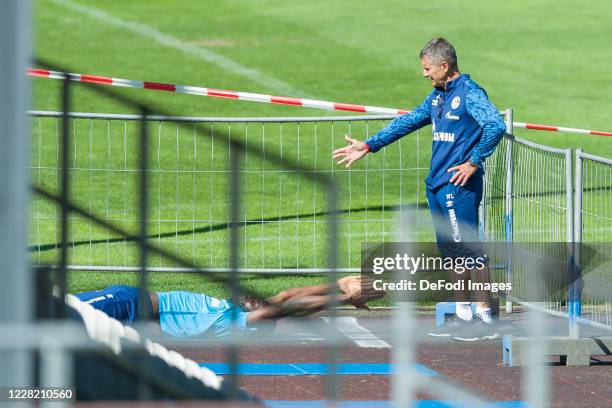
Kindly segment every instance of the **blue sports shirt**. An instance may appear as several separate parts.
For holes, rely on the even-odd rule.
[[[236,324],[239,329],[247,329],[247,313],[226,300],[222,300],[202,294],[179,291],[171,292],[158,292],[160,325],[162,332],[170,336],[179,338],[202,335],[213,335],[217,337],[229,335],[232,324],[232,312],[236,311]]]
[[[434,190],[450,181],[452,174],[447,172],[448,168],[470,161],[479,166],[478,175],[483,175],[483,165],[486,158],[492,154],[505,133],[505,125],[498,111],[488,98],[486,92],[466,74],[462,74],[456,79],[446,83],[446,90],[435,89],[426,97],[424,101],[411,112],[395,119],[383,129],[365,141],[373,153],[413,131],[430,124],[432,125],[432,154],[429,174],[426,180],[427,189]]]

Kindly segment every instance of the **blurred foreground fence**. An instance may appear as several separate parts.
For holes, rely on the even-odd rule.
[[[144,296],[152,266],[204,272],[207,259],[211,268],[231,271],[227,277],[203,272],[202,281],[216,281],[230,287],[233,302],[237,303],[240,293],[254,292],[240,286],[239,268],[245,265],[268,266],[268,262],[288,270],[330,270],[329,282],[334,283],[338,265],[352,265],[351,238],[337,257],[337,230],[359,241],[392,237],[398,224],[396,215],[386,214],[392,210],[401,213],[403,203],[419,203],[426,168],[420,166],[419,135],[410,142],[417,144],[382,151],[382,160],[368,160],[360,172],[336,170],[329,156],[333,148],[343,144],[340,140],[304,144],[296,138],[305,135],[301,121],[295,121],[295,137],[289,145],[299,148],[286,149],[286,124],[278,125],[278,137],[271,141],[262,134],[271,125],[261,125],[261,136],[255,136],[247,123],[237,137],[231,121],[222,124],[224,131],[198,123],[191,127],[171,118],[151,119],[149,107],[132,103],[141,115],[120,121],[118,134],[113,132],[113,119],[100,122],[107,130],[101,142],[96,134],[97,118],[85,118],[82,126],[70,111],[70,81],[64,80],[63,113],[38,116],[57,116],[47,123],[40,119],[33,142],[32,173],[35,196],[32,205],[30,252],[35,263],[55,263],[60,302],[66,290],[66,269],[81,259],[99,261],[101,270],[118,265],[138,271]],[[535,240],[557,237],[573,225],[571,177],[567,178],[567,161],[556,165],[566,170],[565,176],[533,177],[530,184],[518,185],[514,149],[531,149],[525,157],[537,171],[547,172],[551,163],[570,156],[508,137],[492,161],[490,177],[501,182],[488,183],[483,232],[497,232],[500,239],[511,241],[518,226],[533,227],[530,222],[542,215],[542,225],[526,235]],[[427,341],[408,303],[399,301],[392,320],[392,358],[398,369],[392,375],[392,396],[398,406],[407,406],[419,390],[433,396],[464,401],[463,406],[492,406],[474,393],[440,378],[424,377],[412,367],[417,344]],[[337,341],[326,335],[328,374],[325,399],[333,401],[340,399],[341,381],[336,375],[340,347],[349,337]],[[536,367],[527,369],[527,395],[534,406],[544,406],[547,396],[546,382]],[[230,372],[237,372],[239,346],[254,344],[251,333],[243,339],[232,337],[226,342]],[[239,382],[237,376],[229,376],[229,397],[237,397]],[[409,222],[403,232],[409,231],[412,238],[425,239],[417,225]],[[294,341],[262,333],[268,345]],[[6,347],[41,347],[37,344],[22,345],[17,336]],[[337,227],[337,208],[345,210],[342,230]],[[217,233],[219,241],[200,239],[195,235]],[[151,135],[151,121],[158,120],[157,143]],[[173,137],[164,137],[165,121],[181,123],[169,126]],[[418,221],[429,216],[410,211],[408,218]],[[532,326],[535,338],[542,326],[534,317]],[[316,162],[313,167],[299,160],[310,155]],[[73,347],[60,337],[57,348]],[[326,158],[325,167],[319,167],[319,151]],[[519,272],[508,267],[514,278],[525,279]],[[335,329],[335,312],[332,308],[330,329]],[[343,199],[338,206],[336,190],[337,185]],[[133,372],[139,382],[145,370]],[[64,375],[64,385],[71,385],[73,380]],[[254,228],[251,241],[247,229]],[[415,166],[401,167],[407,161]],[[255,252],[249,252],[253,240]],[[130,120],[137,124],[130,130]],[[313,136],[318,141],[318,127]],[[300,212],[312,206],[305,215]],[[541,180],[547,180],[539,190]]]

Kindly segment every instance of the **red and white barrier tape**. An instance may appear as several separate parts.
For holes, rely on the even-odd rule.
[[[258,102],[314,108],[320,109],[388,115],[401,115],[411,111],[405,110],[325,101],[251,93],[181,85],[123,79],[82,74],[70,73],[70,77],[73,81],[99,84],[103,85],[136,88],[140,88],[194,95],[226,98]],[[544,125],[514,122],[513,127],[526,129],[607,136],[612,136],[612,132],[608,132]],[[64,72],[35,69],[27,69],[27,75],[56,79],[64,79]]]
[[[555,131],[569,133],[588,134],[604,136],[612,136],[612,132],[596,131],[592,130],[582,129],[563,127],[544,125],[524,123],[522,122],[513,122],[513,126],[516,128],[521,128],[534,130],[551,131]]]
[[[74,74],[70,73],[71,79],[78,82],[85,82],[112,86],[151,89],[186,94],[226,98],[258,102],[297,106],[321,109],[389,115],[401,115],[410,111],[379,107],[367,106],[297,98],[277,96],[217,89],[142,81],[130,80],[81,74]],[[64,79],[64,73],[60,72],[36,69],[28,69],[27,73],[31,76],[43,77],[55,79]]]

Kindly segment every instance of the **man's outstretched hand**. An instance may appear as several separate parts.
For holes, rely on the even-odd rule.
[[[380,299],[386,295],[386,291],[375,290],[373,287],[373,279],[364,279],[360,276],[349,276],[339,279],[337,282],[339,288],[342,293],[346,295],[348,299],[344,301],[358,308],[369,310],[369,307],[365,304],[370,301]]]
[[[366,147],[365,143],[354,139],[345,134],[345,139],[348,144],[348,146],[338,149],[333,152],[333,159],[342,158],[337,163],[338,165],[345,164],[345,167],[348,168],[356,161],[360,159],[366,155],[370,151]]]

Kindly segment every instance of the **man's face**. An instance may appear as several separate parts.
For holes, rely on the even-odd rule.
[[[432,86],[438,88],[444,88],[447,79],[448,69],[448,63],[444,61],[440,65],[435,65],[430,62],[429,58],[426,54],[421,61],[423,69],[423,77],[429,78],[432,82]]]

